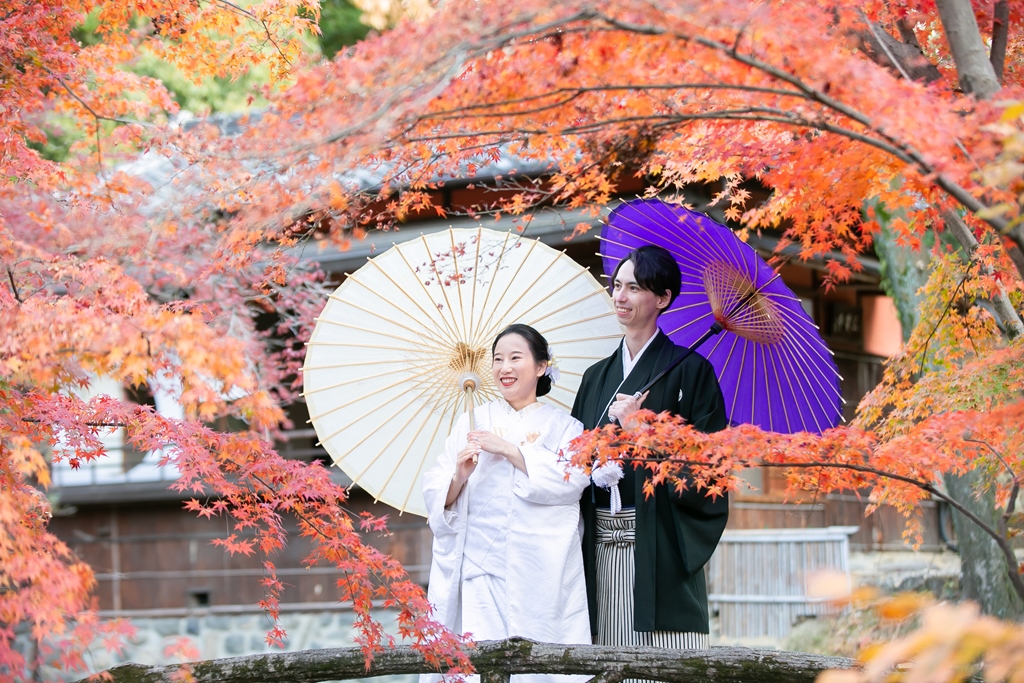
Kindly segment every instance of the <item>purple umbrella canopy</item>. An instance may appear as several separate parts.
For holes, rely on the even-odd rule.
[[[715,368],[732,425],[748,423],[777,433],[820,432],[837,425],[842,413],[840,377],[831,353],[801,302],[751,246],[740,240],[730,229],[697,212],[656,199],[627,201],[612,212],[601,233],[601,254],[605,271],[610,279],[617,263],[635,248],[652,243],[670,251],[680,267],[682,282],[680,295],[659,319],[659,326],[677,345],[688,348],[698,342],[697,349]]]

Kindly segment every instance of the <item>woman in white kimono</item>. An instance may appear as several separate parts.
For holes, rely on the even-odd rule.
[[[492,347],[492,373],[503,397],[474,409],[476,430],[470,433],[467,415],[460,417],[435,465],[423,477],[422,484],[433,541],[428,593],[436,619],[457,633],[470,633],[474,640],[496,640],[518,635],[539,641],[570,644],[591,642],[581,546],[579,500],[590,479],[578,469],[568,470],[561,454],[582,431],[582,424],[559,409],[536,401],[551,389],[550,353],[545,339],[529,325],[511,325],[498,335]],[[520,680],[564,680],[571,677],[515,676]]]

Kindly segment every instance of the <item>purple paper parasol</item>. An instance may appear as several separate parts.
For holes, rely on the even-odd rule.
[[[655,199],[630,201],[613,210],[603,230],[601,251],[605,272],[610,278],[617,263],[635,248],[648,244],[660,245],[673,254],[681,270],[682,282],[681,294],[659,320],[659,326],[678,345],[696,350],[714,365],[732,425],[747,423],[778,433],[819,432],[837,425],[841,417],[840,377],[830,352],[801,303],[776,273],[749,245],[741,241],[730,229],[697,212]]]

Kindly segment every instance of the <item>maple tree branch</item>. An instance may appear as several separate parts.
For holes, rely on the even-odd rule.
[[[868,34],[858,34],[863,44],[861,50],[873,62],[883,67],[894,66],[905,79],[926,83],[931,83],[943,78],[938,69],[925,55],[917,39],[913,29],[904,19],[898,20],[897,25],[902,41],[896,39],[883,27],[867,18],[862,10],[860,14],[869,29]]]
[[[44,70],[59,83],[66,92],[75,100],[97,121],[107,121],[127,125],[136,125],[148,128],[156,128],[153,124],[138,120],[107,116],[99,113],[72,89],[61,76],[55,73],[44,65],[41,65]]]
[[[85,422],[83,423],[79,423],[79,426],[109,428],[126,428],[128,424],[119,422]],[[24,422],[40,424],[46,424],[47,422],[38,418],[22,417],[20,421]]]
[[[314,520],[300,511],[293,508],[291,512],[324,540],[329,542],[330,536]],[[412,612],[418,611],[414,606],[393,591],[389,581],[381,581],[383,587],[398,605]],[[269,494],[276,494],[280,492],[257,474],[253,473],[249,475],[257,482],[264,487]],[[345,580],[350,586],[358,587],[359,583],[349,570],[339,568],[345,576]],[[353,523],[351,529],[355,532],[356,527]],[[350,587],[350,594],[354,594],[358,591],[353,591]]]
[[[802,128],[810,128],[832,133],[873,146],[913,166],[918,162],[910,153],[900,147],[857,131],[822,120],[811,120],[784,110],[770,107],[745,107],[688,114],[684,113],[629,116],[603,120],[556,130],[520,127],[458,132],[405,138],[403,142],[423,142],[494,136],[497,142],[510,140],[513,134],[540,136],[556,136],[591,133],[606,127],[629,123],[659,121],[652,127],[663,127],[694,120],[737,120],[775,122]]]
[[[572,101],[576,96],[591,92],[678,90],[721,89],[796,97],[806,99],[804,94],[794,90],[739,84],[705,82],[664,84],[609,84],[597,86],[563,87],[553,89],[541,94],[510,99],[498,102],[487,102],[467,105],[460,107],[432,112],[421,117],[422,121],[444,120],[449,117],[475,118],[471,116],[466,116],[461,113],[484,109],[488,109],[525,103],[560,95],[574,95],[564,103]],[[518,110],[513,112],[495,113],[485,115],[491,117],[517,115],[541,110]]]
[[[1007,574],[1019,597],[1024,601],[1024,582],[1019,571],[1015,554],[1007,538],[964,505],[934,485],[926,481],[909,476],[886,471],[865,465],[850,463],[820,462],[796,463],[781,463],[750,460],[743,463],[749,467],[759,467],[783,469],[842,469],[859,472],[912,485],[942,500],[976,525],[996,542],[1003,554],[1007,564]],[[687,466],[710,467],[709,463],[665,457],[666,458],[622,458],[622,462],[652,462],[656,463],[671,462]],[[618,443],[625,446],[634,445],[627,441],[621,441]]]
[[[996,450],[993,446],[986,441],[967,437],[963,437],[963,440],[968,442],[975,443],[985,446],[1000,462],[1007,470],[1012,478],[1016,487],[1020,479],[1000,452]]]
[[[13,273],[10,267],[6,268],[9,280],[15,300],[20,304],[24,303],[21,297],[18,289],[14,279]]]
[[[919,370],[923,370],[928,348],[932,339],[933,338],[942,322],[951,309],[958,297],[957,295],[965,285],[970,275],[970,271],[977,262],[972,258],[968,268],[958,283],[938,320],[936,321],[924,343],[920,355],[920,360],[918,363]]]
[[[291,62],[287,57],[282,49],[272,34],[266,21],[240,6],[227,0],[214,0],[219,4],[223,5],[256,23],[261,25],[269,40],[274,46],[278,53],[287,65],[291,66]]]
[[[858,9],[858,13],[867,26],[870,33],[893,66],[897,69],[904,79],[911,81],[913,80],[904,68],[901,62],[895,56],[890,49],[883,37],[879,35],[877,26],[871,22],[862,9]]]
[[[904,144],[873,126],[869,116],[833,98],[790,73],[752,56],[734,52],[728,45],[700,35],[674,32],[661,27],[625,22],[603,14],[596,14],[595,18],[599,19],[609,26],[628,32],[644,35],[658,36],[671,35],[681,40],[695,43],[724,54],[739,62],[789,84],[804,93],[811,99],[853,120],[887,140],[893,148],[904,151],[898,157],[917,167],[925,177],[933,177],[933,182],[967,209],[1004,235],[1008,234],[1009,222],[1004,218],[986,213],[987,206],[971,194],[968,190],[935,169],[920,152]],[[1008,235],[1024,251],[1024,243],[1016,234]],[[939,2],[940,6],[949,3]]]

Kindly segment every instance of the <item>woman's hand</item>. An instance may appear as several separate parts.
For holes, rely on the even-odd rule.
[[[527,473],[525,461],[519,448],[507,441],[488,431],[482,430],[477,430],[468,433],[468,444],[477,448],[505,458],[515,467],[524,473]]]
[[[518,451],[512,444],[490,432],[485,430],[470,431],[467,437],[469,445],[496,455],[507,457],[513,450]]]
[[[468,443],[457,455],[456,467],[456,471],[449,488],[445,503],[445,507],[451,506],[457,498],[465,484],[477,467],[477,458],[480,452],[480,448]]]

